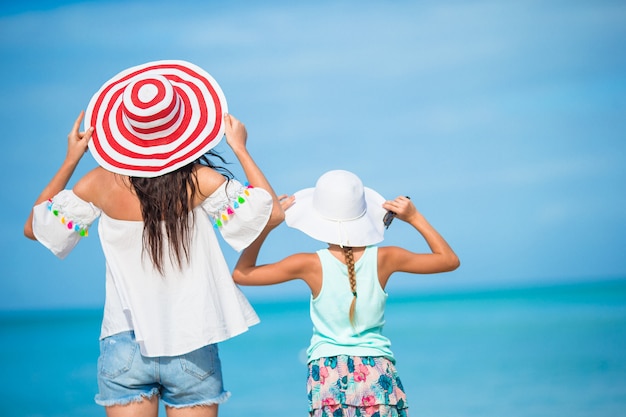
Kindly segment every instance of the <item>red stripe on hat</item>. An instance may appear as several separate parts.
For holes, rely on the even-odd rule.
[[[119,130],[122,135],[131,142],[141,146],[145,146],[161,144],[170,142],[158,139],[150,140],[145,140],[138,137],[132,132],[128,130],[124,122],[125,113],[121,106],[119,106],[115,116],[115,120]],[[185,107],[189,107],[183,104],[176,114],[167,123],[149,128],[140,128],[134,125],[132,128],[134,132],[142,134],[149,134],[161,132],[166,130],[175,124],[180,118],[180,112],[185,110]],[[174,107],[176,106],[176,99],[171,107],[158,113],[158,117],[153,118],[157,120],[160,118],[164,120],[166,116],[172,115]],[[181,128],[184,130],[185,126],[181,124],[180,128],[173,132],[167,136],[172,136],[177,134]],[[187,97],[182,98],[183,103],[190,103]],[[142,116],[143,121],[153,121]],[[134,120],[141,121],[137,119],[132,119]]]
[[[146,79],[136,82],[131,91],[131,101],[136,107],[144,109],[153,106],[162,101],[166,94],[166,88],[162,83],[155,79]],[[147,84],[155,86],[157,89],[157,94],[151,100],[147,102],[143,102],[139,97],[139,90]]]
[[[91,120],[85,120],[86,125],[97,127],[98,116],[100,112],[100,108],[107,94],[117,85],[124,82],[133,77],[138,73],[142,72],[144,71],[138,70],[138,71],[128,74],[105,87],[99,92],[97,94],[97,98],[93,106],[91,114]],[[105,153],[100,143],[100,138],[98,134],[98,129],[96,128],[92,134],[91,141],[92,145],[94,146],[97,153],[104,161],[112,165],[117,166],[107,153]],[[102,139],[106,142],[106,137]]]
[[[125,114],[128,118],[134,121],[144,123],[155,121],[166,118],[167,116],[171,115],[176,106],[177,101],[175,96],[174,99],[168,106],[168,107],[153,115],[149,116],[143,116],[135,114],[131,112],[126,108],[124,108]],[[120,116],[123,116],[122,112],[120,111]],[[120,106],[120,110],[123,107],[124,106]]]
[[[150,82],[145,83],[141,82],[137,82],[133,87],[131,93],[130,98],[133,105],[139,108],[148,108],[160,104],[166,96],[166,89],[161,82],[154,83]],[[147,116],[143,116],[135,113],[123,104],[120,108],[124,112],[117,115],[117,122],[120,123],[120,117],[125,115],[133,126],[134,122],[144,123],[157,122],[162,119],[172,118],[172,114],[177,104],[176,95],[173,94],[170,102],[167,107],[152,115]],[[157,94],[153,99],[148,102],[142,102],[139,98],[138,90],[147,84],[156,85],[158,89]],[[132,126],[135,130],[142,129]],[[155,126],[158,132],[159,127]]]
[[[180,138],[188,127],[188,123],[191,118],[192,104],[189,98],[185,95],[181,95],[182,105],[181,111],[183,111],[182,120],[179,127],[167,136],[153,139],[144,139],[139,137],[127,128],[123,121],[123,116],[122,112],[119,108],[115,117],[117,127],[124,139],[133,144],[145,148],[149,148],[155,146],[170,144]],[[132,156],[130,152],[122,147],[115,147],[112,142],[111,146],[118,152],[124,155]],[[113,138],[110,126],[103,122],[103,129],[106,126],[107,137]],[[156,133],[162,129],[159,127],[148,133]],[[207,112],[206,104],[200,111]],[[108,120],[108,111],[105,115],[104,120]],[[188,142],[183,142],[179,147],[185,146]],[[156,154],[148,154],[147,159]],[[132,157],[139,157],[137,153]],[[116,145],[119,142],[115,140]]]
[[[180,113],[177,111],[171,119],[171,120],[164,124],[157,126],[153,128],[145,128],[133,127],[134,131],[141,134],[152,134],[164,131],[170,128],[180,120]]]

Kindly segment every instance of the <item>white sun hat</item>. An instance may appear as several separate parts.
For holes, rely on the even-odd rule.
[[[94,131],[88,148],[99,164],[107,170],[124,175],[139,177],[154,177],[171,172],[198,159],[219,143],[224,133],[223,117],[227,110],[226,99],[217,82],[203,69],[189,62],[176,60],[164,60],[151,62],[126,69],[107,81],[91,99],[85,114],[85,127],[94,126]]]
[[[386,211],[382,206],[385,200],[382,196],[372,189],[363,186],[362,181],[354,173],[343,170],[333,170],[325,173],[318,180],[314,188],[303,189],[295,193],[295,204],[285,211],[285,221],[288,226],[299,230],[317,240],[328,243],[353,247],[373,245],[382,241],[384,237],[384,228],[383,219]]]

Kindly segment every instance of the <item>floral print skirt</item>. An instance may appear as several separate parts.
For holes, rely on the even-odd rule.
[[[309,403],[309,413],[311,417],[408,417],[408,405],[405,392],[394,365],[390,360],[384,357],[361,357],[342,355],[333,357],[322,358],[311,361],[308,366],[307,388]]]

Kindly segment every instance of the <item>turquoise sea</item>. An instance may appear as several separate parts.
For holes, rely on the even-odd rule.
[[[497,416],[606,417],[626,416],[626,279],[538,287],[445,293],[391,294],[386,315],[386,334],[390,337],[413,417],[493,417]],[[79,417],[104,416],[104,410],[93,403],[96,387],[96,368],[100,310],[76,311],[25,311],[0,313],[0,416],[23,417]],[[267,301],[252,301],[263,322],[247,333],[220,345],[226,387],[234,395],[220,410],[220,416],[290,417],[306,415],[304,350],[311,334],[307,302]]]

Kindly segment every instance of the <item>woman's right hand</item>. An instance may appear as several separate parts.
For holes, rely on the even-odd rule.
[[[247,137],[247,131],[245,125],[235,117],[229,114],[224,115],[225,132],[226,138],[228,145],[232,148],[233,152],[243,151],[246,147]]]

